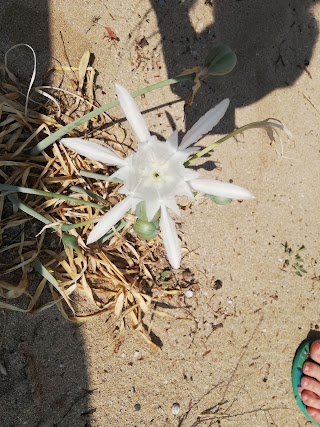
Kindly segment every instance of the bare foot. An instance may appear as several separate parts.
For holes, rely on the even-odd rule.
[[[312,342],[310,349],[310,357],[313,361],[308,361],[304,363],[302,370],[304,375],[301,380],[301,388],[298,389],[301,393],[301,398],[303,402],[307,407],[307,411],[312,418],[317,422],[320,423],[320,340]]]

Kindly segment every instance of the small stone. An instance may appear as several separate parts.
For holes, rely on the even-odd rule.
[[[134,358],[138,358],[140,354],[140,352],[136,350],[133,355]]]
[[[141,407],[141,404],[138,403],[134,405],[134,410],[136,411],[140,411]]]
[[[177,416],[178,415],[180,411],[180,407],[179,403],[174,403],[172,406],[172,411],[173,415]]]
[[[185,293],[185,297],[189,299],[193,297],[194,294],[192,290],[187,290]]]
[[[222,281],[220,280],[215,280],[214,285],[214,289],[217,290],[221,289],[222,287]]]

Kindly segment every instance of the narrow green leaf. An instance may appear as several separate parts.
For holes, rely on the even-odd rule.
[[[95,219],[90,219],[79,223],[71,224],[63,224],[62,226],[62,230],[65,231],[69,231],[73,229],[88,225],[89,225],[96,221]]]
[[[16,197],[11,194],[8,194],[7,197],[16,207],[31,216],[43,223],[47,225],[52,223],[49,219],[45,217],[28,206]]]
[[[99,243],[103,244],[104,243],[108,240],[115,234],[113,230],[112,230],[107,233],[101,238],[99,239]],[[123,220],[117,224],[114,228],[118,231],[119,231],[124,228],[127,224],[128,223],[124,220]]]
[[[119,105],[118,100],[114,100],[90,112],[71,123],[58,130],[52,134],[47,137],[36,145],[31,151],[31,155],[37,155],[53,143],[76,128],[95,117]],[[194,73],[178,76],[174,78],[163,81],[146,87],[135,92],[131,94],[134,97],[136,97],[160,88],[177,83],[182,81],[191,80],[194,78]]]
[[[32,265],[37,272],[54,286],[61,295],[61,289],[59,284],[52,274],[51,274],[41,262],[38,258],[33,261]]]
[[[74,314],[74,310],[71,305],[69,300],[68,295],[65,291],[59,284],[55,278],[47,269],[41,262],[38,258],[33,261],[32,265],[36,271],[50,283],[52,284],[52,285],[58,292],[63,298],[69,307],[72,311]]]
[[[86,205],[100,209],[106,210],[106,207],[91,202],[57,193],[49,192],[41,190],[34,189],[18,186],[4,184],[0,184],[0,191],[6,191],[19,192],[24,194],[28,194],[39,195],[48,198],[55,198],[76,203],[80,203]]]
[[[92,178],[94,179],[108,181],[118,183],[122,183],[122,180],[121,180],[117,178],[113,178],[109,176],[101,174],[99,174],[82,170],[79,171],[81,176]]]
[[[107,203],[106,200],[89,190],[82,188],[84,187],[76,186],[71,186],[70,189],[72,191],[87,195],[90,197],[95,199],[103,204],[105,204]]]

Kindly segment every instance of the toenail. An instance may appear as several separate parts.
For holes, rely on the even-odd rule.
[[[310,369],[309,365],[307,364],[306,363],[303,367],[303,372],[308,372]]]
[[[305,377],[303,380],[303,386],[306,387],[308,386],[309,382]]]

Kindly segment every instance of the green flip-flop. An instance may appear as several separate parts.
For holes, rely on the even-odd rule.
[[[303,364],[310,358],[310,349],[311,341],[307,340],[302,342],[297,351],[295,355],[292,367],[292,385],[296,401],[300,409],[308,419],[312,422],[317,426],[320,427],[320,424],[313,420],[310,416],[306,410],[306,407],[302,401],[297,387],[301,386],[301,378],[303,374],[302,371]]]

